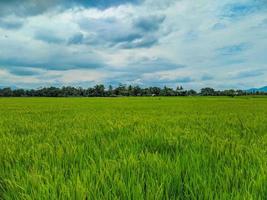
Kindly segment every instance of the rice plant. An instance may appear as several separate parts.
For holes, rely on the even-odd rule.
[[[204,97],[164,98],[153,98],[0,98],[0,199],[228,199],[267,199],[267,98],[242,97],[238,98],[216,97]]]

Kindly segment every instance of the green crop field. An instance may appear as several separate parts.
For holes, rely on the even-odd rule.
[[[195,97],[175,98],[152,97],[150,98],[0,98],[0,199],[178,199],[267,199],[267,98],[239,97]]]

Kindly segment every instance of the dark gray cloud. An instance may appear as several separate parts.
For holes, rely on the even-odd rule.
[[[4,17],[0,18],[0,28],[9,29],[18,29],[22,27],[24,23],[24,21],[18,18],[10,16],[11,17]]]
[[[182,77],[175,79],[176,82],[181,83],[189,83],[193,81],[193,79],[191,77],[187,76],[186,77]]]
[[[69,38],[68,43],[70,45],[74,45],[83,44],[84,42],[84,35],[82,33],[78,33]]]
[[[20,67],[24,68],[26,67],[33,68],[37,68],[51,70],[60,70],[81,69],[94,69],[101,68],[106,65],[95,55],[78,55],[72,54],[65,52],[66,53],[62,52],[63,53],[57,53],[50,55],[46,57],[32,56],[34,57],[28,56],[25,57],[21,56],[15,56],[7,58],[1,58],[0,56],[0,66],[11,67]]]
[[[184,68],[186,68],[186,66],[184,65],[175,63],[167,59],[161,58],[152,58],[144,57],[140,59],[130,58],[128,59],[133,61],[127,65],[127,68],[122,68],[124,69],[119,71],[124,72],[130,72],[134,74],[136,73],[139,74],[155,72],[172,70]]]
[[[208,74],[206,74],[202,76],[201,79],[203,81],[213,80],[214,78],[214,77]]]
[[[17,67],[9,67],[8,69],[9,73],[19,76],[31,76],[40,75],[41,73],[40,71],[33,68]]]
[[[90,45],[106,47],[112,47],[118,44],[128,42],[133,42],[133,41],[142,37],[142,35],[136,31],[132,29],[131,29],[130,25],[115,18],[90,19],[86,18],[82,18],[77,22],[80,27],[84,32],[88,33],[88,35],[84,37],[82,42],[85,44]]]
[[[226,25],[223,23],[219,22],[215,24],[214,24],[212,28],[214,30],[219,31],[217,30],[222,30],[226,28]]]
[[[239,2],[232,3],[225,5],[223,9],[222,10],[221,17],[223,18],[227,18],[233,20],[237,18],[241,18],[242,17],[247,16],[254,13],[265,10],[267,8],[267,4],[266,0],[248,0],[243,3]]]
[[[165,20],[165,16],[150,15],[150,16],[141,17],[135,20],[134,22],[134,26],[137,28],[141,29],[143,31],[157,31],[160,27],[160,26],[163,22]]]
[[[246,43],[238,43],[240,44],[236,44],[228,46],[227,46],[217,49],[217,52],[221,55],[227,56],[231,55],[235,55],[240,53],[248,49],[250,45]]]
[[[1,0],[0,3],[0,15],[10,15],[12,14],[20,16],[28,16],[40,14],[46,11],[50,8],[52,8],[57,6],[63,1],[59,0],[48,0],[44,1],[30,0],[23,0],[25,1],[17,0]]]
[[[112,39],[112,43],[117,43],[115,44],[126,42],[132,42],[136,40],[141,39],[143,36],[139,33],[131,33],[123,35],[118,35],[116,36]]]
[[[159,36],[158,37],[157,32],[163,22],[165,18],[164,16],[146,16],[148,17],[143,17],[130,21],[122,22],[121,20],[114,18],[91,19],[83,18],[77,22],[81,29],[89,34],[89,36],[85,36],[80,43],[91,45],[100,46],[113,47],[125,49],[142,48],[149,48],[157,44]]]
[[[251,70],[247,71],[242,71],[238,73],[238,74],[234,76],[235,79],[239,79],[246,78],[255,77],[264,75],[264,72],[261,70]]]
[[[200,34],[196,31],[191,30],[187,32],[186,32],[184,36],[186,42],[187,41],[188,42],[193,41],[198,39],[199,35]]]
[[[40,40],[46,43],[51,43],[60,44],[65,42],[65,39],[59,36],[58,36],[54,33],[50,31],[48,31],[40,30],[35,33],[35,39]]]
[[[136,4],[141,3],[145,0],[86,0],[88,1],[82,0],[68,0],[68,1],[70,5],[80,5],[86,7],[96,7],[100,9],[104,9],[110,7],[112,7],[124,4]],[[69,4],[67,3],[67,0],[65,0],[65,4]]]
[[[267,28],[267,18],[263,19],[257,26],[254,27],[259,28]]]
[[[111,7],[116,6],[127,3],[136,4],[143,2],[143,0],[47,0],[43,1],[35,0],[1,0],[0,3],[0,15],[7,15],[14,14],[20,16],[29,16],[41,14],[47,11],[55,9],[61,10],[70,8],[76,6],[84,7],[86,8],[91,7],[95,7],[101,9],[105,9]]]
[[[114,46],[125,49],[129,49],[142,48],[149,48],[157,44],[158,43],[158,39],[156,37],[152,36],[148,37],[143,37],[140,39],[132,41],[127,41],[119,43],[113,43]]]
[[[222,59],[219,54],[218,59],[222,60],[221,61],[221,65],[238,65],[246,63],[247,59],[246,61],[246,58],[238,59],[231,57],[230,55],[226,57],[224,54]]]

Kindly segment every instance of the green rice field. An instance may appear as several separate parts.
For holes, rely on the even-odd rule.
[[[124,199],[193,199],[223,199],[227,200],[236,199],[267,199],[267,98],[263,97],[147,97],[131,98],[0,98],[0,199]]]

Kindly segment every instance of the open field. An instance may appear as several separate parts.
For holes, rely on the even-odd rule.
[[[215,97],[156,98],[0,98],[0,199],[178,199],[267,199],[267,98],[239,97],[241,98]]]

